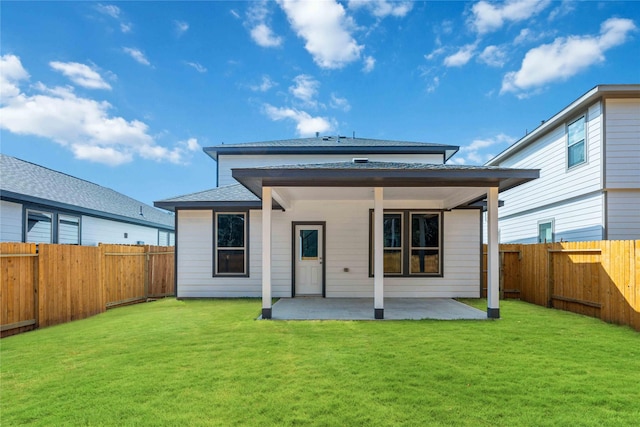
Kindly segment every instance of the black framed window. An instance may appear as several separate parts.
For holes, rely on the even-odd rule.
[[[384,276],[398,276],[402,277],[415,276],[438,276],[442,274],[442,212],[401,210],[403,211],[385,211],[383,222],[384,252]],[[374,261],[373,248],[374,243],[373,222],[373,211],[370,211],[370,244],[369,248],[370,260],[370,276],[373,276]]]
[[[247,220],[248,216],[247,212],[216,212],[214,223],[214,275],[233,275],[244,276],[248,275],[247,263],[247,237],[248,227]]]

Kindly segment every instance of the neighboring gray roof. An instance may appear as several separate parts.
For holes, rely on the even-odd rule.
[[[331,154],[340,153],[363,154],[442,154],[445,161],[458,151],[459,146],[419,142],[384,140],[366,138],[328,137],[323,137],[292,139],[258,142],[251,142],[235,144],[225,144],[204,148],[205,152],[216,161],[219,154]]]
[[[589,105],[602,98],[636,98],[640,97],[640,84],[622,84],[620,85],[598,85],[586,93],[549,119],[543,122],[536,128],[507,148],[492,159],[487,162],[486,165],[496,165],[518,152],[558,126],[581,112]]]
[[[198,208],[209,208],[222,206],[227,207],[233,207],[260,208],[262,204],[260,199],[240,184],[231,185],[220,187],[154,202],[154,206],[165,209],[174,210],[181,207]]]
[[[108,188],[10,156],[0,154],[0,193],[2,199],[23,202],[37,203],[59,209],[64,209],[99,217],[174,230],[174,216]],[[143,216],[139,215],[141,207]]]

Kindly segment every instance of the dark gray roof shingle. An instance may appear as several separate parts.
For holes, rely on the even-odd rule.
[[[296,170],[326,169],[331,170],[350,170],[365,169],[388,170],[435,170],[464,171],[483,170],[488,171],[513,170],[509,168],[485,166],[467,165],[438,164],[416,163],[385,162],[375,161],[368,161],[366,162],[341,162],[329,163],[307,164],[285,165],[280,165],[256,167],[250,168],[257,170],[275,170],[279,169]]]
[[[231,144],[223,144],[204,148],[205,152],[216,161],[219,154],[260,154],[264,155],[275,154],[330,154],[334,153],[371,154],[393,153],[416,154],[442,154],[445,161],[458,151],[458,146],[431,143],[363,138],[331,137],[317,137],[315,138],[305,138]]]
[[[261,200],[239,183],[231,185],[215,188],[199,192],[184,195],[166,199],[157,202],[155,203],[176,202],[182,202],[205,201],[209,202],[228,201],[246,202],[259,201]]]
[[[173,211],[177,208],[213,208],[222,206],[226,207],[247,208],[261,208],[261,200],[241,184],[234,184],[226,186],[219,187],[199,192],[184,195],[162,200],[154,202],[154,206]]]
[[[303,138],[256,142],[252,142],[232,144],[223,144],[210,148],[234,148],[257,147],[364,147],[423,147],[427,146],[436,147],[451,147],[432,143],[374,139],[366,138],[357,138],[337,137],[332,137]]]
[[[170,229],[174,229],[174,216],[103,186],[6,155],[0,153],[0,189],[4,198],[17,198],[45,203],[49,202],[64,208],[100,216],[102,212],[108,218],[116,219],[120,217],[125,220],[152,226],[162,226]],[[139,215],[142,208],[143,216]]]

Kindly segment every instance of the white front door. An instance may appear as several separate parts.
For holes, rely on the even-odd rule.
[[[323,295],[323,225],[295,225],[295,246],[294,250],[295,258],[295,294],[300,296],[307,295]]]

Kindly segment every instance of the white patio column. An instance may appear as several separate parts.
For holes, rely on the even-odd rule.
[[[262,190],[262,319],[271,319],[272,315],[271,288],[271,232],[272,200],[272,187],[263,187]]]
[[[487,288],[487,318],[500,318],[499,305],[499,259],[498,214],[498,187],[490,187],[487,196]]]
[[[375,319],[384,319],[384,224],[383,219],[384,215],[383,204],[383,188],[377,186],[374,190],[374,278],[374,315]]]

